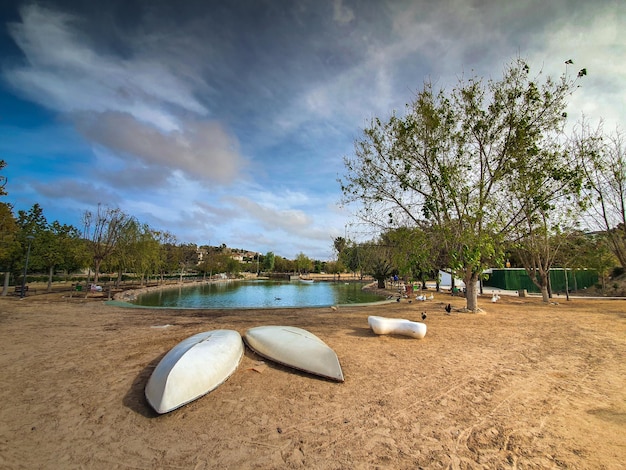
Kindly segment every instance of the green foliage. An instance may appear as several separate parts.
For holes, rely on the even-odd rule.
[[[269,252],[264,256],[262,267],[263,265],[263,271],[268,272],[273,272],[275,267],[275,256],[273,252]]]
[[[19,229],[18,225],[14,217],[10,206],[4,203],[0,203],[0,268],[7,272],[16,262],[20,254]]]
[[[7,181],[6,177],[0,175],[0,196],[3,196],[7,194],[5,188]],[[6,163],[4,160],[0,160],[0,170],[4,169],[6,167]]]
[[[502,78],[486,81],[478,77],[462,80],[452,91],[436,90],[427,82],[409,106],[404,117],[393,115],[385,122],[375,118],[355,143],[355,156],[344,159],[347,172],[341,183],[344,203],[358,202],[361,206],[360,217],[378,228],[418,227],[426,223],[430,225],[452,268],[469,285],[474,283],[484,268],[501,261],[503,257],[502,240],[510,230],[526,221],[549,220],[545,217],[558,206],[560,196],[576,192],[581,185],[580,173],[565,160],[567,153],[558,138],[565,119],[563,113],[569,96],[576,86],[575,81],[563,76],[558,80],[533,78],[526,63],[518,58],[507,67]],[[476,309],[476,293],[468,291],[468,308]]]
[[[314,265],[312,260],[303,253],[301,251],[297,256],[295,261],[297,270],[300,274],[304,273],[308,273],[313,271]]]

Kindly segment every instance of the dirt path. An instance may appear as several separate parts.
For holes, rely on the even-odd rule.
[[[126,309],[87,299],[65,299],[55,295],[23,299],[0,298],[0,367],[3,372],[0,415],[0,468],[335,468],[339,469],[402,468],[530,468],[625,469],[626,462],[626,301],[574,300],[546,306],[537,299],[502,298],[499,303],[481,302],[486,314],[445,313],[444,303],[460,308],[465,300],[440,295],[430,302],[330,309],[223,311]],[[243,334],[247,328],[267,324],[285,324],[306,328],[324,340],[338,354],[346,380],[343,384],[323,380],[270,363],[261,374],[251,369],[262,359],[247,349],[238,371],[224,384],[207,396],[167,415],[157,416],[148,406],[142,393],[149,375],[162,356],[179,341],[197,332],[218,328],[234,329]],[[369,314],[418,320],[422,311],[427,312],[428,333],[423,340],[373,334],[366,323]]]

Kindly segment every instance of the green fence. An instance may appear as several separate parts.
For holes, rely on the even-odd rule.
[[[525,290],[536,293],[540,292],[536,285],[532,282],[524,269],[509,268],[507,269],[493,269],[486,280],[483,281],[483,285],[487,287],[498,288],[504,290]],[[568,287],[571,292],[591,287],[598,283],[598,276],[596,271],[592,270],[573,270],[567,269],[567,277]],[[565,292],[565,271],[561,268],[555,268],[550,270],[550,280],[552,292],[556,293]]]

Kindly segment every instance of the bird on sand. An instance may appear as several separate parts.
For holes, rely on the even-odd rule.
[[[449,314],[450,314],[452,307],[451,309],[451,304],[448,304],[445,308],[445,309],[448,315]]]
[[[424,312],[422,312],[421,316],[422,320],[425,320],[427,318],[427,314]]]

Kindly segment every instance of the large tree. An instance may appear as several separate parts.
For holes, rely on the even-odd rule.
[[[355,155],[345,159],[347,174],[341,182],[344,203],[360,203],[360,218],[379,227],[418,226],[424,219],[432,226],[449,258],[450,267],[465,283],[467,291],[467,309],[474,311],[478,309],[477,282],[484,269],[503,262],[503,238],[511,227],[522,222],[523,216],[517,208],[510,206],[510,187],[520,174],[526,176],[525,162],[532,155],[535,177],[548,178],[547,160],[552,152],[541,151],[547,136],[560,132],[564,122],[567,99],[576,86],[576,79],[569,79],[566,73],[557,80],[531,76],[529,66],[519,58],[506,67],[502,79],[486,81],[478,77],[460,81],[451,92],[437,91],[427,82],[402,117],[394,115],[386,122],[374,119],[362,138],[355,142]]]

